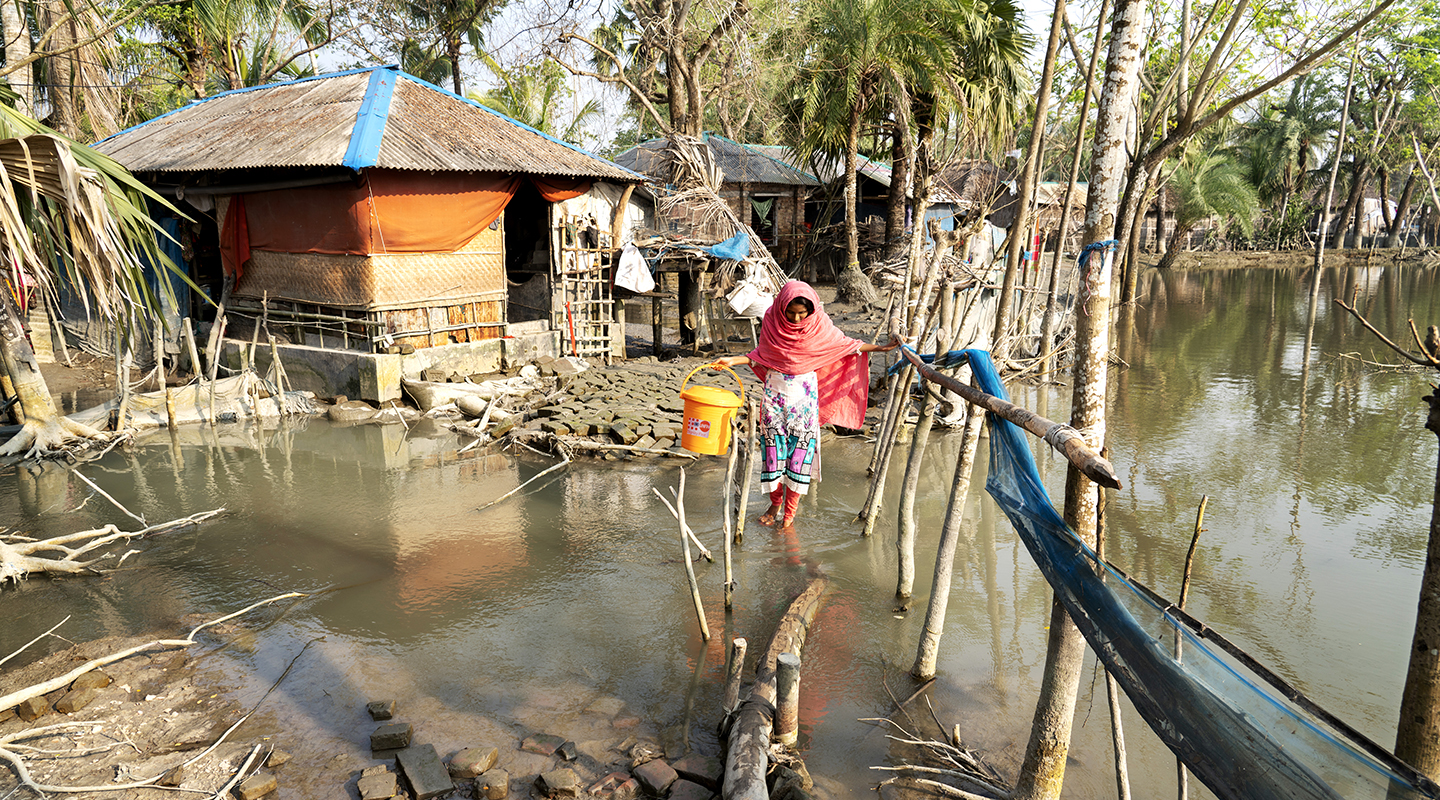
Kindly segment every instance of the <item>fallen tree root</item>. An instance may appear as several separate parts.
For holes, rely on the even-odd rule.
[[[113,544],[169,532],[201,523],[226,511],[221,508],[146,527],[138,531],[123,531],[112,524],[99,529],[83,531],[40,540],[32,539],[19,534],[0,535],[0,587],[7,581],[18,581],[33,573],[54,573],[65,574],[98,573],[95,563],[113,556],[105,553],[85,561],[82,557]]]

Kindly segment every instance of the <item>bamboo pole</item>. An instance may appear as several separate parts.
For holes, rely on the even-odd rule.
[[[167,383],[164,362],[164,327],[161,317],[157,312],[152,329],[152,352],[155,363],[155,385],[157,390],[163,390]]]
[[[732,641],[727,657],[725,690],[723,703],[725,712],[729,714],[734,712],[739,704],[739,694],[745,656],[747,649],[747,640],[742,637],[736,637]]]
[[[131,367],[133,358],[130,348],[122,344],[122,338],[118,322],[116,322],[116,336],[117,358],[119,366],[117,373],[117,383],[119,390],[119,404],[117,412],[116,432],[121,431],[126,427],[131,395],[130,384]]]
[[[1184,611],[1189,591],[1194,561],[1199,539],[1203,529],[1203,521],[1209,495],[1202,495],[1199,505],[1191,541],[1185,560],[1181,586],[1177,606],[1179,610]],[[1176,763],[1177,771],[1177,796],[1179,800],[1186,800],[1188,793],[1188,772],[1182,760],[1177,757]],[[1182,640],[1180,631],[1177,626],[1175,642],[1175,651],[1177,662],[1182,658]]]
[[[910,349],[902,348],[903,355],[926,380],[954,391],[969,402],[980,406],[1040,437],[1062,454],[1078,469],[1094,482],[1107,488],[1118,489],[1123,487],[1111,464],[1098,453],[1070,426],[1055,422],[961,382],[928,366]]]
[[[755,469],[756,454],[760,446],[759,419],[756,401],[752,397],[747,404],[747,430],[745,463],[741,483],[734,535],[734,544],[740,544],[743,540],[743,536],[746,523],[748,504],[751,482]]]
[[[200,360],[193,329],[191,318],[187,317],[183,319],[182,329],[188,351],[190,362],[190,373],[197,377],[203,374],[203,366]]]
[[[787,652],[776,656],[776,715],[773,735],[773,739],[780,744],[790,746],[798,741],[798,717],[800,666],[800,657],[796,654]]]
[[[173,389],[167,386],[164,390],[165,392],[165,405],[167,416],[167,427],[172,430],[176,428],[177,424],[176,417],[176,410]]]
[[[693,542],[700,551],[701,555],[709,562],[713,563],[714,559],[710,551],[700,541],[698,537],[688,525],[684,523],[681,515],[677,508],[668,501],[656,488],[652,487],[652,491],[662,502],[667,508],[675,519],[681,522],[685,534],[690,541]]]
[[[724,607],[727,612],[733,609],[733,591],[735,584],[733,578],[732,549],[732,526],[733,510],[735,505],[734,488],[740,443],[738,433],[738,426],[732,416],[730,420],[730,432],[731,446],[729,450],[726,475],[722,492],[724,499],[723,517],[724,561],[724,582],[723,587]]]
[[[215,405],[216,401],[216,385],[219,364],[218,353],[219,343],[223,341],[223,337],[226,326],[226,319],[223,313],[223,303],[211,333],[209,387],[209,403],[208,420],[212,426],[216,423]]]
[[[984,420],[984,411],[978,406],[969,404],[946,514],[942,527],[936,555],[932,588],[912,675],[921,680],[931,680],[935,677],[940,639],[943,631],[952,581],[953,565],[978,446],[980,427]]]
[[[693,568],[685,519],[684,504],[684,495],[686,476],[685,470],[681,467],[677,500],[677,508],[680,531],[680,537],[684,554],[685,569],[700,630],[703,641],[709,641],[710,635],[698,584]]]
[[[1078,179],[1081,157],[1086,136],[1090,106],[1094,94],[1092,90],[1094,73],[1097,66],[1102,40],[1101,32],[1110,6],[1110,0],[1102,0],[1097,20],[1095,41],[1087,67],[1084,91],[1079,116],[1068,181],[1063,197],[1063,204],[1059,224],[1060,234],[1051,268],[1045,316],[1042,320],[1042,331],[1039,354],[1041,375],[1048,374],[1051,369],[1050,360],[1053,345],[1055,302],[1059,284],[1060,263],[1067,238],[1073,190]]]

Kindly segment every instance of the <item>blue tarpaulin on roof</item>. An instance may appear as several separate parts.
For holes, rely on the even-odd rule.
[[[746,232],[742,231],[731,238],[705,249],[706,252],[720,259],[738,261],[745,259],[749,255],[750,249],[749,237]]]

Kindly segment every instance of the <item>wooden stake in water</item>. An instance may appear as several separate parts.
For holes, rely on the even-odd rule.
[[[730,423],[730,433],[731,445],[728,459],[726,476],[723,489],[724,502],[723,515],[724,553],[724,606],[727,612],[733,608],[733,591],[734,587],[732,557],[732,516],[734,505],[734,487],[740,442],[738,434],[738,426],[732,416]]]
[[[697,580],[693,568],[685,519],[684,502],[684,494],[686,475],[683,467],[680,471],[679,488],[677,496],[677,512],[684,555],[685,568],[703,641],[708,641],[710,637]]]
[[[794,745],[798,739],[798,713],[800,666],[800,659],[798,655],[786,652],[779,655],[776,660],[776,713],[775,728],[772,737],[776,742],[786,745]]]
[[[208,419],[212,426],[216,421],[215,407],[216,401],[216,383],[218,376],[218,348],[223,339],[226,321],[222,302],[214,327],[212,329],[210,342],[209,407]]]
[[[745,656],[747,649],[747,640],[741,636],[733,639],[728,655],[726,669],[726,681],[723,704],[726,714],[733,713],[739,703],[739,696]]]
[[[752,398],[747,405],[747,436],[745,440],[746,450],[737,511],[735,521],[734,543],[738,544],[742,542],[746,522],[749,494],[752,476],[755,470],[754,460],[760,444],[758,409],[755,402]]]
[[[1208,500],[1208,495],[1202,495],[1198,510],[1191,541],[1185,561],[1181,587],[1177,604],[1179,610],[1184,611],[1188,596],[1194,560],[1200,536],[1203,530],[1203,521]],[[1185,767],[1183,761],[1177,758],[1177,795],[1180,800],[1186,800],[1188,793],[1188,771]],[[1180,631],[1176,628],[1175,651],[1177,662],[1182,656],[1182,643]]]

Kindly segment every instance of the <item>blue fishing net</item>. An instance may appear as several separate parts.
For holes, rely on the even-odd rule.
[[[1003,510],[1081,633],[1153,731],[1219,798],[1436,798],[1440,787],[1318,707],[1235,648],[1211,646],[1224,640],[1103,562],[1069,528],[1050,503],[1022,429],[991,414],[991,460],[986,488]],[[1001,398],[1008,397],[986,350],[965,351],[980,389]]]

